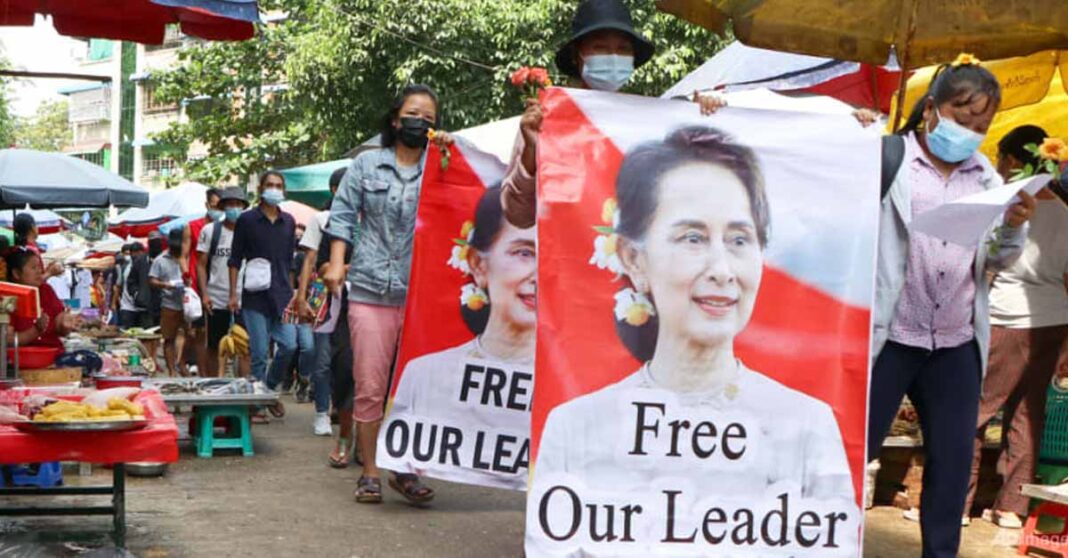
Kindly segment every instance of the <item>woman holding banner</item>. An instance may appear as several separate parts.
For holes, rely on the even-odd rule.
[[[460,309],[465,322],[476,337],[461,345],[414,359],[404,369],[392,402],[382,442],[386,451],[378,459],[396,470],[420,471],[442,479],[523,490],[527,482],[527,465],[529,458],[530,400],[533,392],[537,278],[535,232],[532,228],[520,229],[507,222],[502,213],[500,188],[487,188],[476,208],[464,262],[449,262],[470,272],[473,282],[463,286]],[[462,462],[443,462],[436,451],[421,459],[412,442],[400,448],[399,440],[408,440],[407,432],[415,427],[455,429]],[[476,463],[500,465],[503,461],[474,453],[473,447],[496,446],[484,441],[497,439],[504,435],[515,442],[503,450],[514,456],[505,466],[480,467]]]
[[[753,152],[716,129],[696,125],[671,132],[665,140],[640,145],[625,155],[617,177],[618,224],[613,226],[626,285],[616,296],[616,327],[620,340],[643,365],[624,380],[559,406],[548,415],[535,467],[528,512],[540,528],[528,529],[528,556],[534,547],[549,555],[616,554],[626,541],[637,555],[710,555],[712,545],[731,546],[730,555],[790,555],[819,541],[819,556],[834,555],[832,548],[854,548],[860,515],[838,424],[829,405],[748,368],[735,356],[734,343],[751,318],[762,277],[771,220],[762,175]],[[742,515],[753,521],[779,513],[784,534],[806,515],[799,510],[821,509],[821,523],[806,525],[808,538],[778,541],[778,531],[731,545],[708,528],[705,536],[689,537],[705,512],[723,514],[728,533]],[[570,520],[582,504],[632,512],[617,520],[614,538],[598,537],[606,518],[591,518],[581,528]],[[618,546],[599,548],[599,543],[614,541]]]
[[[972,459],[981,385],[986,366],[990,336],[987,272],[1003,270],[1019,257],[1027,234],[1024,226],[1036,206],[1034,198],[1021,190],[1020,202],[1010,207],[998,227],[991,226],[987,241],[976,247],[959,246],[908,228],[914,216],[964,196],[1001,186],[1003,181],[979,149],[1001,101],[1001,91],[997,78],[967,54],[938,70],[925,96],[918,101],[901,133],[904,140],[904,159],[882,204],[880,224],[872,342],[873,367],[870,386],[868,458],[877,458],[892,421],[906,393],[917,409],[924,438],[925,463],[920,515],[924,558],[949,558],[957,556]]]
[[[338,292],[345,273],[345,246],[355,244],[351,264],[348,268],[349,323],[354,362],[353,369],[355,388],[354,417],[357,423],[357,437],[363,460],[363,473],[358,482],[355,497],[359,503],[378,503],[382,501],[380,472],[376,464],[376,444],[402,324],[410,268],[412,244],[429,130],[440,125],[438,98],[432,89],[424,85],[409,85],[397,96],[384,119],[381,134],[382,149],[367,151],[354,158],[332,203],[327,233],[332,237],[329,266],[322,279],[332,291]],[[422,484],[415,474],[396,474],[389,484],[410,502],[425,503],[434,497],[434,491]],[[453,141],[444,133],[438,133],[434,140],[444,145]]]

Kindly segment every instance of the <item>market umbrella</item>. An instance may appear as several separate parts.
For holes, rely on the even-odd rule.
[[[70,227],[70,221],[50,210],[46,209],[35,210],[7,211],[0,212],[0,227],[4,227],[9,228],[13,227],[14,216],[19,213],[28,213],[34,218],[39,234],[49,234],[64,230]]]
[[[964,50],[983,59],[1005,58],[1051,49],[1068,48],[1068,3],[1063,0],[1028,0],[1024,2],[1007,2],[1003,0],[972,0],[955,2],[942,0],[656,0],[659,9],[721,33],[732,23],[734,36],[747,45],[770,49],[876,64],[885,63],[896,44],[898,58],[912,61],[902,67],[915,67],[948,61]]]
[[[92,163],[60,153],[21,149],[1,149],[0,154],[0,209],[20,209],[28,205],[34,208],[91,207],[143,207],[148,204],[149,196],[147,191],[116,174]]]
[[[724,48],[694,71],[675,84],[661,96],[665,98],[689,96],[695,91],[718,91],[724,93],[754,89],[767,89],[777,91],[800,91],[833,97],[854,106],[878,109],[882,112],[889,112],[893,95],[899,82],[900,70],[893,59],[883,66],[750,47],[736,41]]]
[[[149,193],[149,202],[146,207],[129,209],[108,220],[108,231],[121,236],[144,237],[161,225],[175,219],[189,218],[194,219],[205,215],[205,194],[207,186],[194,182],[184,182],[173,188],[153,191]]]
[[[290,200],[286,200],[281,203],[279,207],[284,211],[292,215],[296,223],[306,225],[312,221],[319,210],[304,204]]]
[[[944,0],[656,0],[659,9],[720,33],[725,32],[729,23],[737,39],[750,46],[881,65],[895,52],[902,70],[951,61],[961,52],[971,53],[983,60],[1026,55],[1043,50],[1068,48],[1068,3],[1063,0],[1034,0],[1012,3],[1001,0],[970,0],[966,2],[948,2]]]
[[[182,33],[210,40],[244,40],[254,36],[254,23],[259,21],[258,6],[255,0],[0,0],[0,25],[33,26],[35,14],[51,15],[56,31],[64,35],[79,37],[94,37],[157,44],[163,43],[166,24],[180,24]]]
[[[996,143],[1008,132],[1019,125],[1030,124],[1041,126],[1052,136],[1068,138],[1068,92],[1066,88],[1068,73],[1068,51],[1049,50],[1035,53],[1031,55],[998,60],[982,61],[981,65],[995,75],[1001,85],[1003,98],[982,149],[992,159],[996,154]],[[926,92],[937,68],[933,66],[919,69],[908,81],[903,109],[906,113]]]
[[[316,207],[321,207],[330,199],[329,186],[329,177],[336,169],[348,167],[350,159],[346,158],[287,169],[280,171],[285,179],[286,195],[289,199]]]

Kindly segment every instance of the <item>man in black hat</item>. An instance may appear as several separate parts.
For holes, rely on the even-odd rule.
[[[617,92],[629,79],[635,70],[649,61],[654,53],[654,46],[635,30],[629,10],[620,0],[583,0],[577,9],[572,22],[572,36],[558,51],[555,57],[557,67],[572,79],[570,86],[603,91]],[[541,104],[534,99],[527,101],[527,107],[522,117],[511,163],[502,185],[502,203],[506,217],[515,227],[526,228],[532,226],[536,219],[535,181],[536,165],[536,149],[543,116]],[[724,100],[714,95],[702,95],[695,91],[693,100],[699,104],[702,114],[711,114],[726,104]]]

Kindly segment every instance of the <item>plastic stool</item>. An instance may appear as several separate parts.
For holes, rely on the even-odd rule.
[[[4,466],[6,474],[10,472],[11,486],[15,487],[34,486],[40,488],[50,488],[63,484],[62,466],[60,462],[48,462],[38,464],[38,470],[36,474],[32,473],[29,466]],[[0,475],[0,488],[6,485],[5,479],[6,475]]]
[[[1017,551],[1017,555],[1027,556],[1029,548],[1042,550],[1064,558],[1068,558],[1068,535],[1068,506],[1050,502],[1043,502],[1033,511],[1029,514],[1023,529]],[[1065,520],[1065,525],[1060,533],[1038,533],[1036,529],[1041,516],[1053,516]]]
[[[212,457],[215,449],[241,449],[244,456],[254,456],[252,441],[249,411],[247,406],[234,405],[236,406],[206,406],[196,407],[195,412],[197,435],[196,444],[198,456],[202,458]],[[225,437],[215,435],[214,425],[217,418],[223,418],[227,423],[227,433]]]

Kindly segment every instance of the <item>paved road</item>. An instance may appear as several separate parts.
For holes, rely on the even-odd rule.
[[[254,557],[393,558],[418,557],[522,557],[524,499],[522,493],[429,481],[439,494],[430,508],[413,508],[386,488],[386,502],[377,506],[355,504],[352,495],[358,469],[336,470],[327,468],[325,458],[332,442],[309,435],[313,414],[310,405],[297,405],[287,397],[287,418],[254,428],[257,455],[249,459],[235,456],[199,460],[187,446],[181,458],[161,479],[132,479],[128,497],[131,553],[144,558]],[[0,523],[0,556],[73,556],[95,558],[114,553],[80,551],[84,547],[99,547],[98,539],[79,540],[79,547],[65,547],[60,544],[21,544],[25,539],[73,540],[69,534],[60,534],[57,528],[108,528],[106,519],[48,519]],[[919,557],[919,525],[902,519],[898,510],[880,507],[868,515],[865,556],[873,558]],[[978,521],[966,530],[961,558],[999,558],[1012,556],[1013,533],[1001,533],[992,525]],[[108,471],[97,470],[92,480],[68,475],[68,483],[108,482]]]

